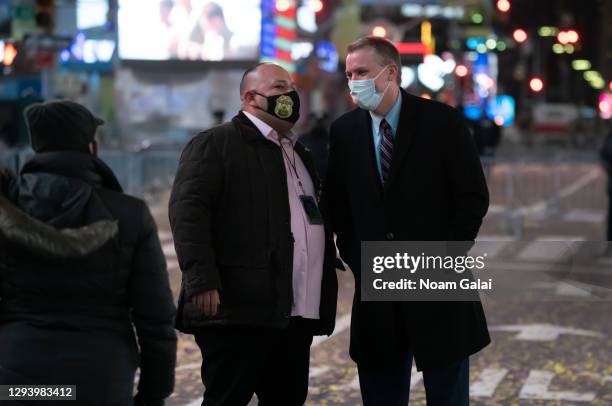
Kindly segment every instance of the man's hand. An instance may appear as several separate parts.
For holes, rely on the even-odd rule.
[[[219,294],[218,290],[214,289],[196,294],[192,297],[192,303],[202,312],[208,317],[212,317],[216,315],[220,304]]]

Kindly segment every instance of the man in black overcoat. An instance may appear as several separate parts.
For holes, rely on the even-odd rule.
[[[356,284],[352,313],[350,355],[357,363],[364,406],[405,406],[408,401],[411,365],[414,357],[418,369],[423,371],[428,405],[458,406],[469,404],[468,357],[484,348],[490,340],[481,302],[362,302],[360,291],[360,250],[362,241],[470,241],[475,239],[488,207],[489,197],[485,179],[474,143],[459,113],[451,107],[410,95],[399,87],[401,61],[397,49],[388,40],[367,36],[349,46],[346,64],[346,72],[352,97],[359,107],[338,118],[332,125],[329,166],[323,199],[329,209],[340,255],[354,273]]]

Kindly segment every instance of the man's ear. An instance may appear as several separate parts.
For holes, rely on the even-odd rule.
[[[391,75],[392,79],[391,81],[397,82],[401,79],[400,74],[400,68],[394,63],[393,63],[389,65],[389,71]]]
[[[242,103],[247,104],[249,103],[251,97],[249,92],[245,92],[241,97],[241,99]]]
[[[98,155],[98,144],[96,140],[95,140],[90,143],[89,144],[89,150],[91,154],[91,155],[96,156]]]
[[[254,99],[256,96],[254,92],[252,91],[246,91],[244,95],[244,100],[246,103],[250,103],[255,100]]]

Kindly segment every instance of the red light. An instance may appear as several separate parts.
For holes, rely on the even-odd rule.
[[[420,43],[395,43],[395,45],[401,55],[410,54],[416,54],[427,55],[431,54],[431,49],[425,45],[419,42]]]
[[[312,11],[316,13],[321,12],[323,9],[323,2],[320,0],[311,0],[309,3],[309,5]]]
[[[528,37],[527,33],[524,30],[520,29],[516,29],[513,33],[513,37],[516,42],[518,43],[522,43],[526,41]]]
[[[507,12],[510,10],[511,6],[510,2],[507,0],[499,0],[497,3],[497,7],[499,11],[503,12]]]
[[[287,0],[277,0],[276,3],[276,7],[277,11],[282,12],[286,12],[291,6],[290,2]]]
[[[562,31],[558,33],[557,38],[558,42],[564,45],[568,44],[570,41],[570,39],[567,31]]]
[[[579,38],[579,34],[574,30],[570,30],[566,32],[566,38],[567,38],[569,43],[574,43],[578,42]]]
[[[386,37],[387,33],[387,30],[382,26],[374,26],[372,30],[372,35],[378,37]]]
[[[608,85],[609,90],[612,91],[612,81],[610,81]]]
[[[427,93],[424,93],[419,96],[422,98],[431,100],[432,96]]]
[[[462,78],[468,75],[469,72],[467,67],[464,65],[457,65],[457,66],[455,69],[455,73],[457,76]]]
[[[10,43],[5,45],[4,52],[3,63],[6,67],[12,65],[17,55],[17,50],[15,46]]]
[[[598,105],[600,113],[600,117],[606,120],[612,119],[612,94],[606,93],[602,93],[599,97],[599,101]]]
[[[540,92],[542,90],[544,86],[543,81],[539,78],[535,77],[537,78],[532,78],[529,84],[530,87],[532,91],[536,92]]]

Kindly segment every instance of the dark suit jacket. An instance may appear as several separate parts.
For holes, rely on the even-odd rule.
[[[182,153],[169,204],[169,216],[182,275],[182,281],[176,326],[180,331],[192,333],[201,327],[213,325],[244,325],[283,328],[288,325],[292,307],[293,237],[291,231],[286,172],[281,150],[277,145],[266,139],[251,121],[241,112],[229,122],[200,133],[189,142]],[[318,335],[331,334],[335,323],[337,291],[337,279],[334,265],[336,252],[330,228],[325,226],[325,256],[321,288],[320,319],[312,323],[313,333]],[[194,307],[191,299],[194,294],[212,289],[219,289],[221,303],[217,316],[207,317]],[[312,158],[308,150],[298,142],[294,148],[310,174],[318,197],[321,185]]]
[[[412,351],[419,369],[446,365],[477,352],[490,342],[481,302],[361,302],[360,297],[360,241],[473,241],[488,209],[488,190],[474,143],[459,113],[449,106],[410,95],[402,90],[402,105],[389,179],[384,188],[379,179],[373,145],[370,114],[366,110],[356,109],[340,117],[331,126],[330,160],[324,195],[325,203],[330,213],[340,255],[353,271],[357,283],[353,305],[350,353],[356,362],[391,362],[407,351]]]

